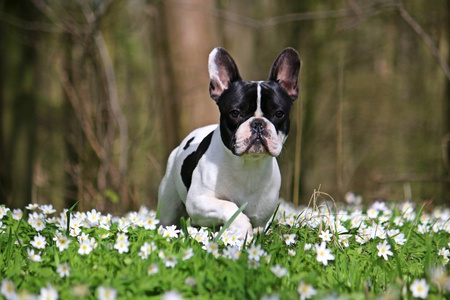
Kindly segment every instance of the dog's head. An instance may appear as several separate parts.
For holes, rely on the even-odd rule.
[[[210,94],[219,106],[220,112],[220,130],[223,143],[236,155],[240,156],[246,154],[268,154],[274,157],[279,155],[289,131],[290,123],[289,114],[293,103],[298,97],[298,77],[301,63],[297,51],[292,48],[287,48],[281,52],[272,67],[267,81],[246,81],[242,80],[235,62],[224,48],[216,48],[210,53],[208,66],[210,78]]]

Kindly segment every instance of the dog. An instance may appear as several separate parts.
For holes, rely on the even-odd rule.
[[[241,237],[252,236],[253,228],[265,226],[277,207],[281,182],[281,176],[276,157],[280,155],[290,128],[290,110],[299,93],[298,79],[301,63],[297,51],[292,48],[287,48],[280,53],[273,64],[267,81],[243,81],[234,60],[225,49],[218,47],[210,53],[208,63],[210,82],[209,90],[211,98],[217,103],[220,113],[220,123],[200,128],[191,132],[169,156],[165,175],[159,187],[158,202],[158,215],[161,225],[179,225],[181,217],[189,218],[196,226],[217,227],[226,223],[242,205],[247,204],[244,210],[238,214],[228,229],[238,233]]]

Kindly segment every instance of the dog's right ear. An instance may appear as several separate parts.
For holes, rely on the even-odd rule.
[[[216,47],[209,55],[208,68],[210,79],[210,85],[209,89],[211,98],[218,102],[219,98],[225,90],[229,87],[230,83],[237,81],[242,80],[237,67],[233,59],[226,50],[220,47]]]

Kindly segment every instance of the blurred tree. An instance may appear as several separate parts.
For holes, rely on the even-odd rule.
[[[2,69],[2,87],[10,86],[7,90],[16,98],[14,102],[5,103],[4,91],[2,97],[2,107],[0,111],[3,116],[0,124],[2,133],[2,148],[0,152],[2,165],[0,174],[2,185],[2,202],[14,207],[22,207],[32,199],[33,169],[33,163],[35,158],[36,132],[37,125],[36,110],[39,99],[40,75],[41,71],[36,46],[40,43],[41,35],[38,31],[28,34],[23,34],[19,31],[9,32],[8,37],[4,28],[2,34],[5,44],[3,53],[9,54],[10,59],[3,59],[2,65],[7,67]],[[30,6],[23,7],[14,1],[5,1],[4,8],[20,18],[34,22],[38,22],[39,18],[34,7]],[[12,38],[21,41],[13,45],[5,43]],[[5,115],[6,110],[10,115]]]
[[[80,209],[94,208],[113,211],[126,211],[143,203],[155,208],[158,188],[168,154],[192,128],[218,122],[218,110],[208,94],[207,54],[216,46],[226,47],[238,63],[243,79],[264,80],[275,57],[284,47],[291,46],[299,50],[302,60],[300,99],[294,104],[290,136],[279,159],[283,180],[281,196],[306,203],[314,189],[319,187],[339,199],[349,189],[370,200],[384,198],[421,200],[436,197],[436,202],[447,203],[450,199],[450,187],[448,170],[450,119],[450,81],[445,78],[441,56],[449,62],[450,3],[445,0],[430,3],[417,0],[405,2],[403,8],[397,0],[353,0],[328,3],[313,1],[260,1],[214,0],[81,1],[31,0],[26,2],[2,1],[0,13],[0,202],[13,206],[22,206],[29,201],[52,202],[60,209],[80,200]]]

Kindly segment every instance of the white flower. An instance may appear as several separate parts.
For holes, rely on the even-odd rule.
[[[331,241],[331,237],[332,237],[329,231],[330,230],[325,230],[327,231],[322,231],[320,235],[319,236],[322,240],[323,242],[327,242]]]
[[[9,279],[3,279],[1,285],[1,294],[7,299],[16,299],[17,297],[16,291],[15,290],[15,286],[13,282]]]
[[[288,246],[292,244],[295,244],[296,242],[295,237],[296,239],[296,234],[284,234],[283,237],[284,235],[286,245],[288,245]]]
[[[339,242],[346,247],[350,246],[349,245],[349,240],[351,236],[350,234],[341,234],[343,235],[339,235]]]
[[[48,204],[50,205],[44,205],[40,206],[41,211],[46,215],[55,213],[57,211],[53,208],[52,204]]]
[[[147,272],[148,273],[146,274],[151,275],[155,274],[159,272],[158,265],[156,264],[152,264],[148,267]]]
[[[221,236],[220,239],[223,241],[224,245],[232,245],[230,246],[236,245],[238,238],[237,240],[236,235],[237,233],[228,229],[226,229]]]
[[[414,204],[411,202],[407,201],[407,202],[402,203],[400,206],[402,212],[405,213],[412,213],[414,210]]]
[[[57,272],[60,276],[62,278],[70,275],[70,270],[71,270],[70,266],[66,263],[63,263],[59,265],[57,269]]]
[[[83,232],[82,231],[81,236],[80,234],[77,238],[79,242],[79,243],[88,242],[89,240],[89,235]]]
[[[0,205],[0,219],[2,219],[5,215],[6,217],[7,213],[10,209],[2,205]]]
[[[312,244],[306,243],[304,246],[304,250],[307,251],[311,249],[312,248]]]
[[[444,257],[443,260],[443,265],[445,265],[449,263],[450,259],[449,257]],[[450,284],[448,289],[450,290]]]
[[[46,227],[44,219],[38,218],[29,218],[28,222],[30,226],[32,226],[35,230],[39,232],[43,230]]]
[[[175,291],[168,291],[162,295],[162,300],[183,300],[182,296],[177,292]]]
[[[40,291],[39,299],[52,300],[57,300],[59,297],[57,290],[54,288],[49,284],[46,288],[44,287],[41,288]]]
[[[388,210],[388,209],[385,203],[384,202],[376,201],[372,204],[372,206],[371,207],[379,211],[384,211]]]
[[[87,219],[90,224],[90,225],[95,226],[99,225],[99,224],[101,213],[97,211],[94,209],[90,210],[92,211],[86,213],[87,215]]]
[[[81,232],[81,228],[77,228],[79,227],[75,228],[71,228],[69,232],[69,235],[73,237],[77,237],[80,233]]]
[[[119,219],[118,224],[118,230],[121,232],[127,233],[128,231],[128,226],[129,228],[131,224],[129,222],[126,218],[123,217]]]
[[[394,218],[394,224],[400,227],[404,225],[404,224],[403,220],[401,216],[398,216]]]
[[[173,226],[167,226],[163,231],[163,237],[168,238],[178,238],[178,234],[180,231],[181,230],[177,230],[175,225],[171,225]]]
[[[96,249],[98,245],[95,239],[96,238],[91,237],[93,238],[89,238],[91,239],[88,241],[93,249]]]
[[[150,244],[146,242],[142,245],[140,249],[139,256],[143,259],[147,259],[150,254],[157,249],[157,248],[154,242],[152,241]]]
[[[253,229],[253,235],[262,234],[264,233],[264,227],[259,226],[254,228]]]
[[[231,246],[227,248],[223,251],[223,256],[228,259],[236,261],[237,260],[240,258],[241,254],[240,248],[236,246]]]
[[[360,244],[364,244],[368,242],[370,240],[370,236],[368,235],[360,236],[358,234],[355,238],[357,243],[358,242]]]
[[[261,245],[258,245],[252,244],[250,248],[247,250],[249,255],[248,258],[250,260],[259,261],[261,257],[261,256],[265,254],[265,252],[262,248],[261,250]]]
[[[208,253],[212,253],[213,254],[219,252],[219,245],[217,243],[208,241],[205,245],[204,248]]]
[[[22,210],[20,209],[14,209],[12,212],[12,216],[14,220],[20,220],[22,218],[23,214]]]
[[[389,256],[393,256],[392,250],[391,252],[390,250],[391,246],[385,241],[384,242],[377,245],[378,252],[378,256],[381,257],[382,255],[384,259],[387,260],[388,260],[388,254]]]
[[[208,240],[208,233],[204,231],[199,231],[194,233],[193,234],[192,236],[197,242],[205,244]]]
[[[404,233],[399,233],[401,234],[396,235],[394,238],[395,243],[399,245],[404,245],[406,241]]]
[[[144,228],[147,230],[155,230],[156,228],[156,224],[157,226],[160,222],[159,220],[154,217],[156,216],[152,216],[145,219],[144,224]]]
[[[359,228],[365,228],[366,226],[366,225],[362,216],[359,215],[355,216],[354,217],[352,213],[352,217],[350,222],[351,226],[352,229]]]
[[[424,234],[429,232],[429,228],[427,224],[423,224],[418,225],[418,231],[419,233]]]
[[[277,264],[278,265],[274,265],[276,266],[270,268],[273,273],[279,278],[284,277],[287,273],[287,269],[282,267],[281,266]]]
[[[445,257],[443,258],[448,258],[450,255],[450,253],[448,249],[444,248],[443,248],[438,251],[438,255]]]
[[[121,254],[130,252],[129,251],[129,242],[124,240],[122,241],[117,241],[114,246],[114,249],[119,250],[117,251]]]
[[[32,210],[33,211],[39,208],[39,204],[33,203],[28,204],[25,208],[28,210]]]
[[[38,262],[42,262],[42,259],[40,254],[36,253],[35,252],[33,249],[29,249],[27,250],[28,256],[28,257],[31,261]]]
[[[102,228],[109,231],[110,229],[111,224],[111,220],[112,216],[109,214],[105,216],[100,216],[99,224],[99,228]]]
[[[248,267],[251,269],[256,269],[260,267],[260,262],[252,259],[249,259],[248,262]]]
[[[312,285],[307,284],[302,281],[301,281],[297,289],[298,292],[300,296],[300,300],[308,299],[314,296],[317,292],[313,287]]]
[[[115,242],[128,242],[128,237],[126,233],[118,233],[117,236],[117,241]]]
[[[38,249],[45,249],[46,243],[46,238],[39,234],[33,238],[35,239],[29,243],[31,244],[31,245]]]
[[[262,300],[280,300],[280,296],[277,294],[275,294],[269,295],[266,294],[262,296],[261,299]]]
[[[335,259],[334,255],[331,254],[331,250],[326,248],[326,244],[327,243],[323,242],[319,245],[315,245],[317,256],[317,261],[323,263],[326,267],[327,265],[329,260],[333,260]]]
[[[192,248],[188,248],[184,253],[182,259],[184,261],[188,260],[193,257],[194,253],[193,249]]]
[[[93,249],[90,243],[91,242],[85,241],[80,244],[78,252],[81,255],[88,255]]]
[[[376,209],[374,208],[370,208],[366,211],[368,212],[366,213],[368,217],[372,219],[376,219],[379,213],[380,212]]]
[[[292,256],[293,258],[296,254],[296,251],[292,249],[288,249],[288,255]]]
[[[413,297],[418,298],[426,299],[428,294],[429,288],[425,279],[415,279],[411,285],[410,287],[410,291],[412,292]]]
[[[187,277],[185,280],[184,284],[192,287],[195,287],[197,284],[196,280],[192,277]]]
[[[113,288],[109,287],[99,286],[97,289],[97,299],[100,300],[113,300],[117,298],[117,290]]]
[[[136,212],[130,212],[128,215],[128,219],[130,223],[135,224],[139,222],[140,221],[140,217],[138,213]]]
[[[348,204],[353,205],[360,205],[362,201],[362,197],[361,196],[357,196],[353,193],[351,192],[347,192],[345,196],[345,200]]]
[[[169,255],[164,258],[164,263],[166,267],[168,267],[172,268],[176,266],[177,262],[177,260],[175,256],[173,255]]]

